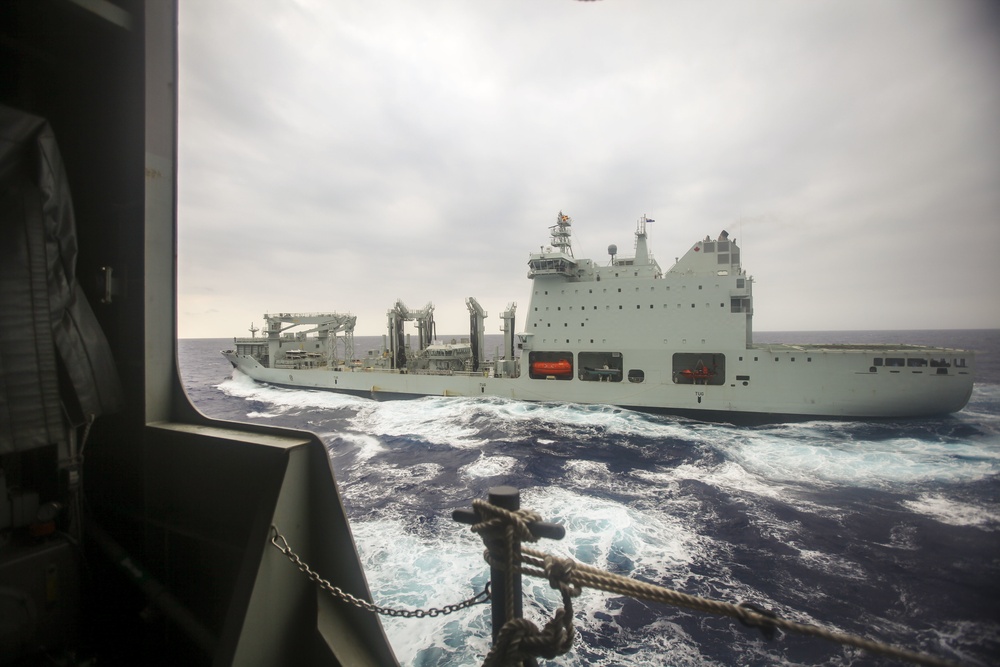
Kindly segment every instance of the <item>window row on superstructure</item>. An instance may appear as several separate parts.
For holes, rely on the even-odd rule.
[[[884,368],[888,368],[890,373],[898,373],[903,368],[909,368],[914,373],[922,373],[924,368],[934,368],[936,373],[940,375],[947,375],[950,368],[955,368],[960,374],[964,374],[967,367],[967,359],[960,357],[954,358],[950,361],[946,358],[929,359],[924,357],[874,357],[869,372],[875,373]]]
[[[685,291],[688,287],[688,284],[673,285],[667,284],[662,286],[664,291],[676,291],[671,288],[678,288]],[[737,278],[735,281],[735,289],[746,289],[746,278]],[[613,293],[623,293],[623,287],[612,288],[604,287],[599,289],[599,293],[608,294],[610,289],[615,290]],[[536,296],[550,296],[550,290],[546,289],[540,290],[536,289],[533,294]],[[729,288],[729,286],[724,286],[719,283],[714,283],[713,287],[717,289],[722,289]],[[567,288],[559,289],[558,295],[563,296],[567,294]],[[571,294],[581,294],[581,288],[574,288]],[[587,294],[595,294],[595,288],[587,288]],[[649,291],[655,291],[659,285],[653,285],[649,287]],[[704,284],[697,284],[697,290],[703,290],[705,286]],[[639,292],[642,287],[636,286],[633,291]],[[552,296],[556,295],[555,289],[551,289]]]
[[[719,303],[719,308],[729,308],[730,313],[748,313],[751,309],[748,299],[732,298],[728,304],[724,302]],[[605,304],[604,312],[626,311],[626,304],[617,304],[616,308],[609,304]],[[550,328],[553,324],[541,318],[528,324],[533,327],[540,327],[544,324]],[[653,304],[639,304],[634,304],[635,310],[654,310],[657,306]],[[591,311],[587,311],[587,306],[578,306],[577,310],[584,313],[599,311],[599,306],[593,305]],[[689,305],[686,303],[675,303],[675,309],[684,309]],[[660,310],[670,309],[672,304],[662,304]],[[568,327],[570,322],[559,320],[556,324],[562,323],[564,327]],[[714,308],[713,304],[705,302],[704,308]],[[697,308],[699,304],[690,302],[690,308]],[[545,306],[543,312],[550,311],[550,307]],[[628,304],[627,310],[632,311],[632,304]],[[566,311],[572,311],[575,307],[569,306]],[[579,322],[581,327],[585,326],[586,322]],[[557,307],[555,311],[562,311],[562,307]],[[535,306],[534,311],[538,312],[539,308]]]

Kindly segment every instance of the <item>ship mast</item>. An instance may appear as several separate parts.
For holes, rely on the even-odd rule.
[[[560,211],[557,217],[557,224],[550,227],[551,241],[552,247],[558,251],[564,253],[570,257],[573,257],[573,253],[570,238],[571,234],[570,227],[572,223],[571,218]]]
[[[635,258],[634,260],[636,265],[644,265],[649,263],[649,255],[647,243],[646,223],[655,222],[644,215],[637,221],[637,226],[635,234]]]

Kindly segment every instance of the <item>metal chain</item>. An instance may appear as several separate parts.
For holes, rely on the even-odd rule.
[[[271,525],[272,532],[271,543],[280,551],[302,572],[321,589],[326,591],[333,596],[352,605],[370,612],[392,617],[413,618],[433,617],[450,614],[475,605],[487,602],[491,599],[490,582],[486,584],[483,591],[464,601],[439,608],[408,610],[383,607],[361,599],[333,585],[310,568],[291,548],[286,539],[280,532],[276,526]]]

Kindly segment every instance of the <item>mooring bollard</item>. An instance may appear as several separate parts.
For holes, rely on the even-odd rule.
[[[492,635],[494,643],[507,618],[507,602],[505,594],[508,574],[505,569],[491,564],[491,582]],[[497,486],[489,488],[488,503],[509,511],[516,511],[520,509],[519,489],[511,486]],[[538,521],[527,524],[533,536],[561,540],[565,535],[565,527],[555,524]],[[513,618],[523,618],[523,595],[520,572],[511,573],[514,594],[513,599]],[[484,520],[475,510],[459,509],[453,511],[453,519],[461,523],[472,525]],[[524,664],[536,664],[532,658]]]

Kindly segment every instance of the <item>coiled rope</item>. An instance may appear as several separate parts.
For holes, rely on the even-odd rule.
[[[533,656],[551,658],[569,651],[574,636],[572,601],[584,588],[588,588],[736,619],[745,625],[759,629],[770,639],[778,629],[795,634],[814,637],[895,659],[933,667],[955,667],[957,663],[857,636],[833,631],[814,625],[787,620],[770,611],[749,603],[735,604],[692,595],[607,572],[579,562],[521,546],[521,542],[533,542],[538,539],[531,533],[530,524],[542,521],[537,513],[527,510],[510,511],[477,499],[472,504],[481,520],[470,529],[481,536],[487,548],[483,556],[491,567],[503,567],[508,572],[548,579],[551,587],[562,592],[563,605],[541,631],[527,619],[513,619],[513,576],[506,577],[507,619],[484,663],[484,667],[519,664]]]
[[[473,506],[485,520],[472,525],[471,530],[481,536],[487,548],[484,554],[486,561],[493,567],[502,562],[502,567],[508,574],[504,579],[504,588],[506,619],[483,663],[484,667],[498,667],[506,665],[520,665],[529,657],[542,657],[550,659],[567,652],[572,645],[574,635],[572,598],[580,595],[581,589],[556,574],[559,564],[552,565],[553,577],[549,579],[551,587],[561,592],[563,604],[541,630],[527,619],[514,617],[515,601],[514,578],[509,574],[515,572],[530,573],[523,570],[521,542],[538,540],[530,531],[529,524],[541,521],[543,517],[530,510],[509,511],[481,500],[473,500]]]

